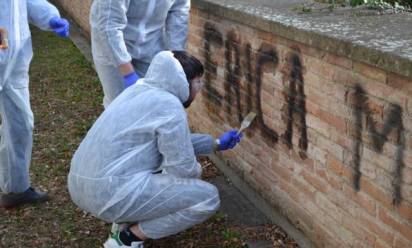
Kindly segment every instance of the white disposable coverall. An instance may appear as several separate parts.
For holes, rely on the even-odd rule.
[[[115,99],[96,121],[74,155],[68,179],[69,191],[74,202],[82,209],[106,221],[120,223],[124,222],[139,223],[142,232],[150,238],[156,239],[180,232],[207,219],[218,209],[220,202],[217,189],[212,185],[199,179],[201,172],[201,168],[195,156],[186,114],[182,103],[188,99],[189,87],[183,69],[171,52],[165,51],[156,55],[148,70],[146,77],[127,89]],[[162,168],[166,174],[152,174]]]
[[[91,8],[90,21],[91,25],[92,49],[94,63],[104,90],[104,106],[107,107],[114,99],[124,89],[123,78],[118,69],[118,66],[132,61],[136,71],[142,78],[145,75],[148,67],[153,57],[159,52],[165,50],[184,50],[187,37],[188,23],[190,4],[190,0],[94,0]]]
[[[48,22],[53,16],[60,17],[58,10],[52,5],[45,0],[0,0],[0,28],[6,29],[8,33],[8,41],[9,47],[6,49],[0,49],[0,115],[1,119],[0,134],[0,190],[6,193],[17,193],[22,192],[28,189],[30,185],[29,174],[29,167],[31,158],[32,146],[33,114],[30,107],[28,86],[29,80],[28,74],[30,62],[32,58],[32,51],[31,36],[28,22],[29,22],[44,30],[50,30]]]

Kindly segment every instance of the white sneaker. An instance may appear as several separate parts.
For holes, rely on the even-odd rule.
[[[112,223],[111,232],[111,234],[113,234],[117,232],[118,231],[122,231],[128,227],[128,224],[126,223],[119,224],[115,223]]]
[[[131,242],[133,243],[129,246],[123,244],[119,237],[120,231],[117,231],[111,235],[104,244],[103,247],[106,248],[144,248],[143,241],[135,242]]]

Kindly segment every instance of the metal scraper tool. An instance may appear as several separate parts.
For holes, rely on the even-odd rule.
[[[250,126],[251,122],[252,123],[256,116],[256,113],[254,112],[250,112],[243,120],[241,123],[241,126],[237,133],[238,135],[245,129]]]

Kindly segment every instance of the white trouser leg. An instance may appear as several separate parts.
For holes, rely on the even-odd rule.
[[[171,175],[166,174],[153,174],[148,181],[138,198],[138,202],[121,202],[111,208],[111,213],[117,213],[121,212],[124,214],[116,221],[121,222],[138,223],[142,232],[149,238],[156,239],[178,233],[204,221],[216,212],[220,205],[220,201],[218,191],[214,185],[198,179],[177,178]]]
[[[30,107],[29,96],[29,91],[27,87],[25,88],[4,88],[0,93],[0,114],[2,124],[0,130],[0,187],[3,192],[8,193],[12,192],[16,193],[25,191],[30,186],[29,173],[29,166],[31,161],[33,124],[33,114]]]

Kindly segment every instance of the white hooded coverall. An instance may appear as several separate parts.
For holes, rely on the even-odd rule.
[[[31,36],[29,28],[29,22],[44,30],[50,30],[49,25],[49,20],[53,17],[60,17],[58,10],[52,5],[45,0],[0,0],[0,28],[7,30],[8,34],[8,44],[10,46],[6,49],[0,49],[0,117],[1,121],[0,132],[0,189],[5,193],[16,193],[23,192],[28,189],[30,185],[29,174],[29,167],[31,159],[32,145],[33,115],[30,105],[28,83],[29,85],[29,78],[28,74],[30,62],[32,58],[32,51]]]
[[[142,232],[149,238],[156,239],[175,234],[207,219],[218,209],[220,202],[217,189],[212,185],[199,179],[201,172],[201,166],[196,160],[185,110],[182,104],[189,98],[189,86],[183,69],[170,51],[164,51],[155,56],[145,77],[119,95],[102,114],[93,125],[80,145],[73,158],[68,179],[69,191],[73,201],[82,209],[105,221],[120,223],[139,223]],[[165,174],[153,174],[160,169],[164,169]]]
[[[184,50],[186,45],[190,4],[190,0],[94,0],[91,9],[90,16],[93,60],[100,80],[102,84],[104,93],[104,106],[107,107],[124,88],[123,82],[123,78],[119,71],[118,66],[132,61],[134,68],[141,78],[145,76],[148,67],[152,59],[158,52],[166,50]]]

